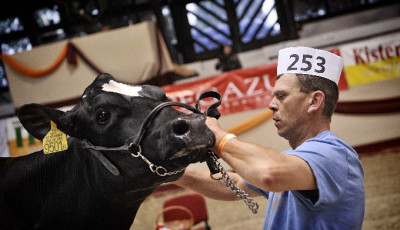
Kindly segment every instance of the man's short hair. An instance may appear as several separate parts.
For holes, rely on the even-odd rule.
[[[300,88],[300,92],[309,93],[320,90],[325,94],[325,106],[323,112],[324,115],[330,120],[336,107],[338,99],[339,93],[338,87],[335,82],[327,79],[311,75],[303,74],[296,74],[298,82]],[[283,75],[278,75],[277,80],[282,76]]]

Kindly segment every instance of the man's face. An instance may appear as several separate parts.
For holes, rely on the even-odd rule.
[[[278,130],[278,134],[288,140],[301,134],[301,132],[306,132],[307,130],[301,128],[307,118],[308,99],[308,94],[300,92],[297,78],[295,74],[284,74],[277,80],[274,88],[272,94],[273,98],[270,103],[269,107],[273,112],[273,119]]]

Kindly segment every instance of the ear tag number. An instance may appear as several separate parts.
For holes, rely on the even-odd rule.
[[[45,154],[55,153],[58,152],[63,151],[68,149],[67,138],[66,134],[61,131],[57,129],[57,125],[52,121],[51,122],[51,128],[49,132],[46,135],[43,140],[43,150]]]

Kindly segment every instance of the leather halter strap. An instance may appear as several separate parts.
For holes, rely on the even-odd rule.
[[[147,116],[145,120],[142,124],[137,134],[137,135],[130,137],[126,140],[124,145],[117,147],[112,147],[96,146],[86,140],[82,140],[83,148],[89,149],[92,154],[97,157],[106,168],[113,174],[117,176],[119,173],[118,169],[102,154],[93,150],[102,151],[125,151],[130,153],[135,158],[139,157],[148,164],[151,171],[161,176],[165,176],[175,174],[182,172],[186,168],[172,172],[168,172],[164,167],[155,165],[142,154],[140,145],[143,137],[152,120],[156,117],[160,110],[167,107],[176,106],[182,107],[195,113],[202,114],[218,118],[220,117],[220,113],[218,112],[217,108],[221,103],[221,96],[218,92],[212,91],[208,91],[200,95],[195,107],[183,103],[177,102],[164,102],[156,106]],[[204,113],[201,112],[200,107],[200,101],[206,98],[211,98],[209,97],[217,99],[217,102],[213,103]]]

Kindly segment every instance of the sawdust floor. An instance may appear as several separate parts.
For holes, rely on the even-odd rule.
[[[360,157],[365,171],[366,207],[363,230],[376,230],[380,229],[389,230],[400,230],[400,150],[393,151],[378,154]],[[255,199],[260,206],[258,214],[253,214],[246,206],[243,201],[227,202],[213,200],[206,198],[206,201],[209,214],[209,223],[213,230],[252,230],[263,229],[264,214],[267,203],[266,199],[259,197]],[[181,190],[165,193],[159,196],[149,196],[143,203],[139,210],[131,229],[138,230],[149,230],[154,229],[156,217],[160,210],[164,200],[178,194],[187,193],[192,192],[187,190]]]

